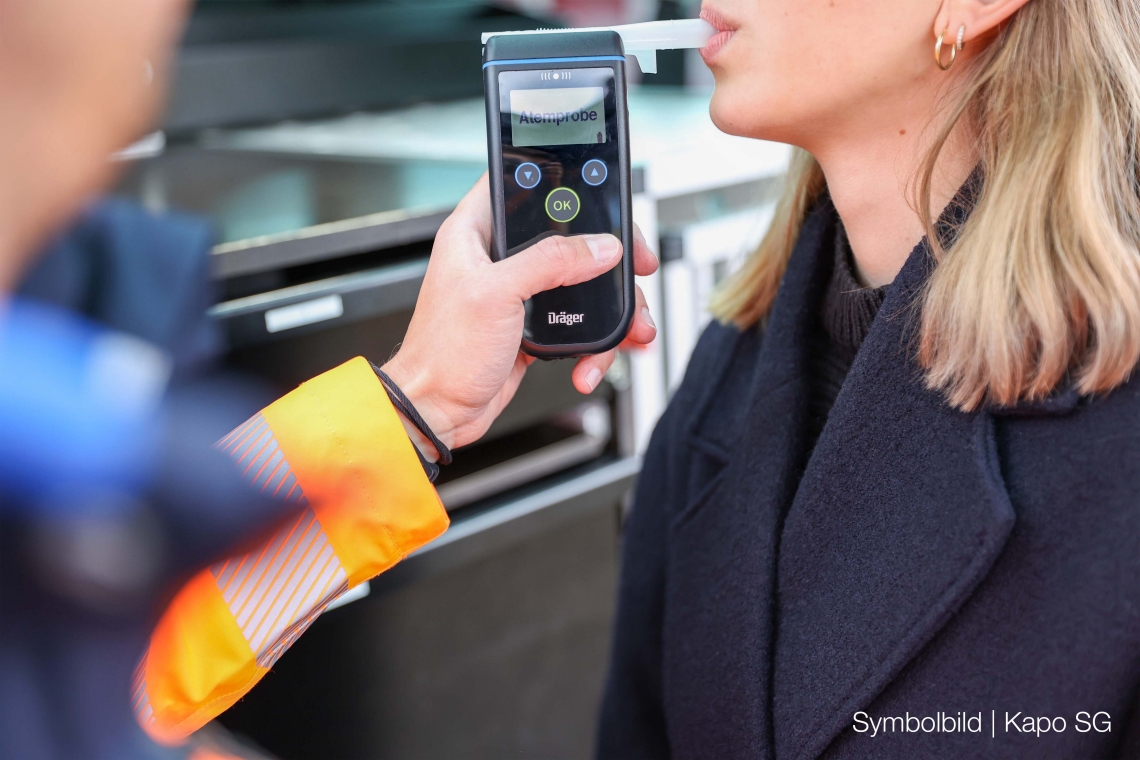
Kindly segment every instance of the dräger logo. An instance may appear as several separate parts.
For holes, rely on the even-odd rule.
[[[548,324],[557,324],[572,325],[584,322],[584,314],[572,314],[564,312],[548,312]]]

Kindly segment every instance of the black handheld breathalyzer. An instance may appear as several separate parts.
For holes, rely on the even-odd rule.
[[[622,260],[612,270],[590,281],[537,294],[527,302],[522,351],[541,358],[581,356],[603,352],[617,346],[629,330],[634,310],[633,231],[631,216],[631,184],[624,48],[621,36],[614,31],[585,31],[559,34],[521,34],[490,37],[485,44],[483,58],[494,235],[492,255],[498,261],[551,236],[607,233],[619,238],[623,246]]]

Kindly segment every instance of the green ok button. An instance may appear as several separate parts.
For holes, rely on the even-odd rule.
[[[545,205],[546,212],[551,219],[560,223],[570,222],[578,215],[580,208],[580,200],[577,194],[569,188],[559,187],[551,191],[546,198]]]

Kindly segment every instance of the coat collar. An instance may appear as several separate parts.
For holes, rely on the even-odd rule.
[[[764,436],[780,435],[789,445],[801,439],[806,426],[809,396],[806,380],[810,367],[811,332],[816,310],[830,276],[831,259],[821,251],[831,251],[839,217],[826,194],[806,218],[770,314],[761,326],[748,329],[737,339],[732,356],[720,369],[718,380],[707,385],[687,437],[696,447],[717,458],[723,464],[746,465],[756,452],[744,451],[742,458],[731,455],[747,447],[748,431],[756,420],[764,420]],[[746,388],[725,388],[726,384],[739,387],[739,380],[724,375],[747,373],[733,365],[750,360],[754,363]],[[806,462],[806,446],[797,444],[792,459],[800,457],[799,471]],[[780,401],[772,399],[773,393],[781,393]]]
[[[773,578],[755,578],[774,589],[776,607],[756,622],[774,655],[758,693],[771,700],[766,743],[778,758],[813,758],[819,754],[942,628],[983,579],[1001,551],[1014,523],[1014,513],[1001,476],[991,413],[960,413],[923,385],[921,372],[914,362],[915,303],[934,264],[925,241],[915,248],[890,290],[809,459],[807,433],[809,332],[829,271],[827,256],[836,216],[826,198],[807,219],[764,332],[743,426],[698,425],[694,435],[707,446],[731,452],[723,501],[761,521],[754,529],[775,534]]]
[[[773,717],[777,757],[808,758],[819,755],[860,709],[865,708],[952,616],[982,580],[1004,546],[1015,519],[999,468],[992,416],[986,413],[964,413],[950,407],[941,395],[926,388],[913,358],[917,300],[933,263],[925,242],[915,248],[891,289],[837,399],[787,513],[779,552],[777,628],[773,677]]]
[[[808,454],[807,421],[809,389],[804,380],[808,367],[813,308],[827,282],[831,259],[822,260],[813,253],[833,239],[835,217],[828,204],[821,204],[805,222],[772,312],[761,335],[754,329],[739,335],[727,361],[706,386],[686,438],[695,450],[690,469],[699,477],[685,505],[671,518],[663,644],[665,701],[672,750],[677,756],[770,757],[774,741],[770,714],[771,674],[776,583],[776,550],[782,516],[795,493]]]

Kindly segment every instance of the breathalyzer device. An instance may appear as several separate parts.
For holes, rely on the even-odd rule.
[[[656,50],[702,47],[716,31],[704,20],[694,19],[583,29],[553,29],[483,34],[483,62],[494,235],[492,255],[498,261],[551,236],[608,233],[621,239],[623,258],[612,270],[590,281],[537,294],[527,302],[522,351],[545,359],[601,353],[618,345],[629,330],[634,310],[633,227],[631,216],[631,178],[625,54],[635,56],[643,73],[656,72]]]
[[[623,244],[623,257],[612,270],[592,280],[539,293],[526,303],[522,350],[533,356],[548,358],[595,354],[614,348],[625,336],[632,321],[634,302],[633,237],[624,50],[620,35],[609,30],[556,35],[504,35],[490,38],[484,48],[484,81],[486,94],[490,180],[494,225],[493,256],[498,261],[551,236],[609,233]]]
[[[618,345],[629,330],[634,310],[633,227],[631,216],[631,178],[625,54],[635,55],[643,72],[656,72],[656,50],[701,47],[716,33],[714,27],[699,18],[584,29],[554,29],[483,34],[483,62],[494,235],[492,255],[498,261],[551,236],[608,233],[621,239],[623,258],[612,270],[590,281],[537,294],[526,303],[522,351],[545,359],[601,353]]]

